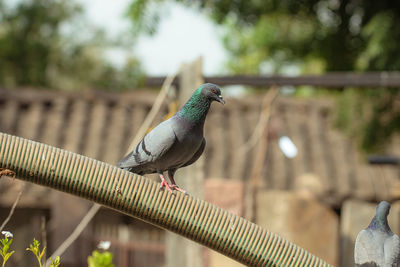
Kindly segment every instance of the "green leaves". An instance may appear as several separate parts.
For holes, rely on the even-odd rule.
[[[123,32],[119,36],[109,37],[103,29],[87,24],[81,6],[72,0],[32,0],[30,1],[18,1],[13,5],[0,5],[0,83],[2,87],[11,88],[17,88],[23,86],[70,90],[77,90],[90,87],[98,89],[119,90],[124,90],[138,86],[143,75],[142,70],[139,63],[131,53],[134,37]],[[106,55],[110,48],[126,52],[126,59],[122,66],[115,66]]]
[[[50,262],[50,267],[59,267],[60,263],[60,258],[58,255],[54,261],[50,258],[51,264]]]
[[[0,239],[0,256],[1,256],[3,260],[2,267],[4,267],[8,259],[13,255],[15,251],[9,251],[9,249],[11,245],[13,240],[12,237],[12,233],[5,231],[1,233],[6,236],[2,239]],[[42,261],[42,257],[43,259],[45,253],[46,247],[44,247],[41,251],[39,241],[34,238],[33,243],[28,246],[30,247],[25,249],[28,251],[31,251],[36,257],[38,261],[40,267],[42,267],[43,266]],[[59,267],[60,265],[60,258],[58,255],[54,261],[50,258],[51,264],[50,262],[50,267]],[[113,266],[111,265],[105,265],[108,266]],[[11,237],[10,239],[7,237]],[[112,261],[112,257],[111,255],[111,259]]]
[[[45,246],[41,252],[40,248],[40,244],[39,241],[37,241],[34,237],[33,243],[25,250],[31,251],[36,257],[38,261],[40,267],[44,266],[43,265],[42,262],[42,258],[44,255],[46,247]]]
[[[135,34],[139,34],[141,32],[151,35],[155,33],[160,20],[160,13],[162,12],[162,8],[159,7],[166,0],[155,0],[151,1],[143,0],[133,0],[128,9],[127,16],[133,21],[132,26],[133,30]]]
[[[8,253],[4,256],[4,262],[6,262],[11,256],[15,251],[12,251]]]
[[[5,237],[2,239],[0,239],[0,244],[1,242],[0,249],[0,254],[3,260],[2,267],[4,267],[8,259],[13,255],[15,251],[10,251],[9,253],[9,249],[11,245],[13,240],[11,237],[9,240],[6,234]]]
[[[113,258],[113,254],[109,252],[105,251],[107,252],[100,253],[100,252],[96,250],[94,251],[93,251],[92,255],[88,257],[88,267],[114,267],[114,265],[112,262]]]
[[[396,40],[400,40],[400,31],[397,26],[399,22],[400,18],[394,11],[390,10],[390,11],[379,12],[374,15],[362,29],[361,36],[366,40],[364,48],[357,59],[357,68],[360,70],[398,70],[400,66],[400,58],[398,55],[398,43]]]

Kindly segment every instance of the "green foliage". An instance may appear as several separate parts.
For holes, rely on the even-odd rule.
[[[384,150],[385,140],[387,144],[393,134],[400,131],[400,106],[398,101],[400,94],[397,88],[395,89],[381,89],[377,92],[369,93],[369,96],[372,109],[371,115],[363,126],[363,132],[361,145],[368,151],[375,151]]]
[[[235,62],[245,60],[247,56],[246,51],[237,51],[228,44],[242,43],[244,39],[249,38],[250,47],[246,48],[262,54],[259,59],[260,64],[267,62],[280,65],[284,64],[291,65],[295,63],[302,67],[309,64],[310,60],[317,60],[323,62],[322,66],[324,71],[334,71],[398,69],[400,57],[395,51],[396,44],[400,37],[399,30],[395,26],[398,21],[400,8],[394,1],[380,1],[379,4],[368,1],[331,1],[319,0],[293,1],[245,1],[225,1],[226,6],[231,5],[229,12],[217,12],[218,21],[230,22],[234,27],[228,28],[225,44]],[[226,10],[221,1],[215,1],[215,9]],[[247,33],[246,38],[239,34],[243,30]],[[254,4],[254,8],[246,7]],[[231,7],[236,5],[237,9]],[[379,55],[379,60],[375,57]]]
[[[365,25],[360,33],[364,40],[366,40],[365,45],[358,57],[356,63],[356,69],[363,70],[399,70],[400,66],[400,56],[399,56],[397,43],[400,38],[400,30],[397,25],[400,21],[399,8],[391,10],[384,10],[375,14]]]
[[[160,4],[165,1],[161,0],[155,0],[151,1],[143,0],[135,0],[130,5],[127,12],[127,16],[132,19],[135,23],[133,25],[133,29],[135,33],[144,32],[148,34],[154,34],[160,20],[162,9],[155,6],[161,5]],[[153,8],[149,7],[152,6]]]
[[[229,33],[224,38],[224,45],[230,53],[232,59],[228,63],[229,69],[235,73],[240,73],[257,74],[266,72],[265,67],[269,67],[269,72],[280,72],[281,68],[287,65],[300,65],[300,55],[297,59],[293,56],[302,54],[309,44],[309,40],[315,31],[315,27],[307,17],[299,18],[295,23],[289,15],[273,14],[270,16],[263,16],[254,27],[247,27],[243,28],[237,27],[237,21],[233,19],[227,23]]]
[[[72,0],[36,0],[18,1],[13,5],[5,4],[4,0],[0,0],[0,85],[9,88],[24,86],[30,86],[73,90],[91,87],[98,87],[111,90],[120,90],[135,86],[142,75],[139,63],[132,57],[127,60],[122,68],[116,67],[107,61],[105,57],[106,48],[124,49],[127,44],[122,40],[111,41],[105,34],[103,30],[94,27],[85,21],[81,7]]]
[[[91,267],[114,267],[114,265],[112,262],[113,258],[113,254],[109,252],[106,251],[102,253],[96,250],[94,251],[93,251],[92,255],[88,257],[88,266]]]
[[[0,239],[0,256],[1,256],[3,260],[2,267],[4,267],[8,259],[13,255],[15,251],[10,251],[9,253],[9,249],[13,240],[12,235],[10,232],[4,231],[1,233],[6,236],[2,239]],[[45,246],[41,251],[40,248],[40,244],[34,237],[33,243],[25,250],[31,251],[36,257],[38,261],[40,267],[42,267],[43,266],[42,261],[45,251]],[[58,255],[54,261],[50,258],[51,264],[48,266],[53,267],[59,267],[60,265],[60,258]]]
[[[1,256],[3,260],[2,267],[4,267],[8,259],[12,256],[15,251],[9,251],[11,245],[13,240],[11,237],[9,240],[7,236],[3,237],[5,238],[0,239],[0,256]]]
[[[31,243],[28,249],[27,247],[26,250],[31,251],[36,257],[38,261],[40,267],[44,266],[43,265],[42,262],[42,258],[44,255],[44,254],[46,247],[44,247],[41,251],[40,249],[40,245],[39,241],[38,241],[34,238],[32,245]]]
[[[352,88],[348,88],[338,96],[338,101],[335,124],[337,128],[343,129],[349,136],[353,137],[366,152],[375,152],[384,153],[385,147],[390,141],[391,136],[400,131],[400,105],[396,100],[399,96],[398,89],[389,89],[385,88],[371,89],[364,89],[360,93],[360,89]]]

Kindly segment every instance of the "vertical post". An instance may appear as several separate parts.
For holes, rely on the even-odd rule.
[[[167,232],[166,237],[166,267],[184,267],[188,266],[195,267],[203,267],[203,247],[196,243],[171,232]],[[179,185],[190,194],[203,199],[204,164],[204,160],[201,156],[195,163],[187,167],[178,170],[175,176],[175,179],[178,185]],[[183,65],[179,79],[179,93],[178,97],[180,106],[182,106],[190,97],[196,88],[203,83],[202,68],[202,59],[198,58],[197,60],[191,63]]]

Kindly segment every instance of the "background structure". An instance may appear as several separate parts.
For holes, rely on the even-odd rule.
[[[333,127],[333,116],[336,105],[332,100],[299,98],[279,94],[270,107],[271,111],[263,132],[253,145],[248,142],[260,121],[260,117],[265,106],[265,91],[239,98],[228,98],[225,106],[213,105],[206,122],[205,131],[207,146],[201,164],[193,166],[204,174],[203,190],[205,199],[211,202],[245,217],[270,230],[278,233],[334,265],[353,266],[352,251],[357,232],[368,225],[376,206],[371,203],[382,200],[395,201],[399,196],[398,168],[391,166],[375,166],[369,165],[352,140]],[[156,95],[150,90],[138,90],[128,93],[106,93],[98,91],[86,91],[82,93],[27,89],[13,90],[0,89],[0,131],[46,143],[114,164],[123,156],[132,139],[151,107]],[[85,266],[87,256],[100,240],[111,240],[116,266],[163,266],[166,262],[166,235],[163,231],[107,209],[102,209],[81,236],[67,252],[63,258],[63,266]],[[17,251],[25,245],[22,241],[40,236],[43,217],[46,223],[49,251],[56,248],[70,233],[90,207],[90,203],[65,194],[34,185],[28,184],[8,228],[19,234],[15,241]],[[22,182],[3,179],[0,183],[1,216],[5,218]],[[232,260],[202,248],[202,266],[232,266]],[[279,136],[289,136],[298,149],[298,155],[292,159],[285,157],[278,145]],[[391,226],[396,233],[400,230],[400,224],[396,216],[400,211],[397,201],[392,208]],[[163,120],[168,113],[168,107],[165,103],[154,124]],[[16,255],[13,266],[26,266],[23,257]],[[393,144],[388,152],[395,152],[400,144],[393,137]],[[266,141],[267,146],[260,146],[263,137]],[[261,166],[256,164],[260,156],[262,160]],[[177,183],[187,183],[179,179]]]

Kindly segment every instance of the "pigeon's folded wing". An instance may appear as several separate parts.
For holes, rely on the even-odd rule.
[[[176,137],[174,132],[170,124],[170,120],[168,120],[163,122],[156,127],[145,136],[139,143],[134,150],[120,161],[117,166],[121,168],[131,168],[143,164],[154,162],[168,151],[176,141]]]

